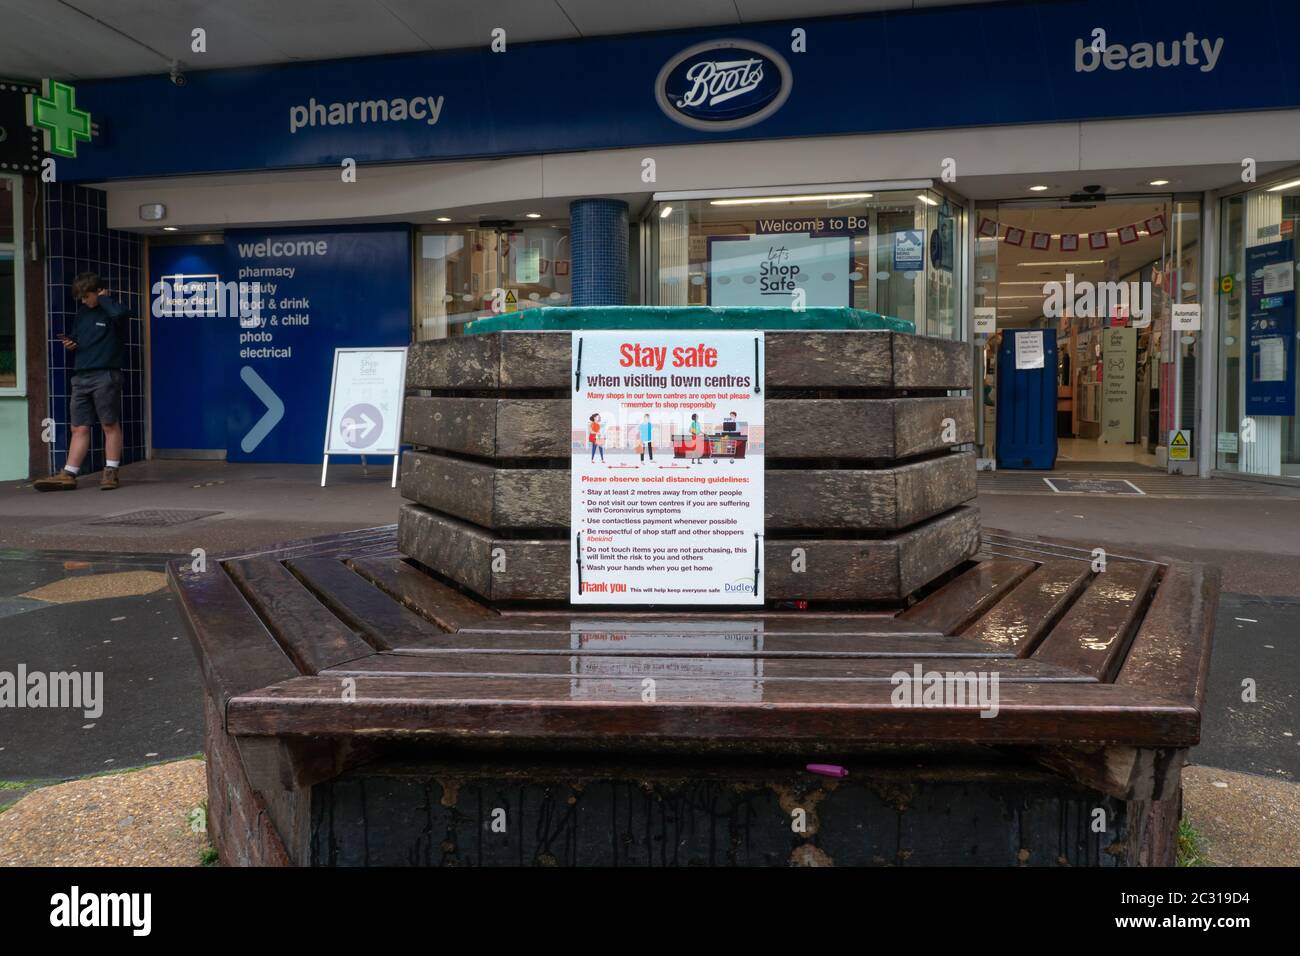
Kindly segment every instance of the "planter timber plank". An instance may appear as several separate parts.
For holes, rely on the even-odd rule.
[[[923,397],[840,399],[771,399],[765,402],[766,456],[770,459],[805,459],[894,460],[931,453],[975,441],[973,406],[967,397]],[[539,458],[568,460],[571,453],[570,403],[568,399],[410,396],[404,401],[403,440],[406,444],[484,458]],[[945,437],[947,419],[952,421],[951,433]]]
[[[885,331],[770,331],[765,333],[766,388],[848,388],[963,389],[972,387],[972,352],[967,343]],[[454,337],[415,344],[409,348],[406,381],[408,388],[450,390],[511,390],[572,389],[570,333],[519,331]]]
[[[899,530],[939,515],[976,497],[974,453],[964,452],[894,467],[875,469],[772,469],[765,472],[765,527],[772,530],[823,529],[868,530]],[[571,485],[568,469],[502,467],[428,452],[406,451],[402,457],[401,494],[416,503],[488,529],[568,529]]]
[[[768,538],[765,543],[766,595],[772,600],[791,599],[855,601],[897,601],[973,555],[979,547],[978,513],[972,508],[962,507],[887,539]],[[414,504],[404,504],[399,513],[399,550],[422,564],[462,584],[489,600],[568,600],[570,547],[567,539],[510,539],[497,537],[480,528]],[[804,552],[805,570],[793,570],[796,548]],[[504,570],[492,571],[493,560],[504,558]]]

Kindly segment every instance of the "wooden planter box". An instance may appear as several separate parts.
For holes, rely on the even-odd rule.
[[[966,503],[975,497],[974,453],[953,450],[974,440],[972,400],[947,394],[972,384],[969,345],[887,331],[766,332],[765,430],[766,438],[766,595],[770,600],[896,602],[971,557],[978,543],[978,515]],[[415,393],[406,399],[403,440],[417,447],[403,455],[401,493],[412,502],[399,515],[399,546],[403,553],[488,600],[566,600],[569,592],[569,429],[572,380],[569,334],[549,332],[503,332],[416,344],[408,357],[407,386]],[[803,570],[792,571],[794,549],[802,549]]]

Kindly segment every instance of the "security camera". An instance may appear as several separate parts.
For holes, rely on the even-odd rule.
[[[181,70],[178,62],[173,61],[170,68],[169,77],[172,83],[177,86],[184,86],[187,82],[186,77]]]

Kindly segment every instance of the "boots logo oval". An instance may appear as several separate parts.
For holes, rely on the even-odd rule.
[[[660,71],[656,81],[656,98],[662,110],[676,122],[695,129],[724,131],[742,128],[759,122],[776,112],[786,101],[792,87],[792,76],[789,66],[781,55],[767,46],[746,40],[715,40],[693,46],[677,54]]]

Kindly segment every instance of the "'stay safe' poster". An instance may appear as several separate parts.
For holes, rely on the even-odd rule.
[[[763,601],[764,412],[763,395],[763,336],[762,332],[631,330],[574,333],[572,345],[574,386],[571,421],[571,602],[591,604],[762,605]]]

